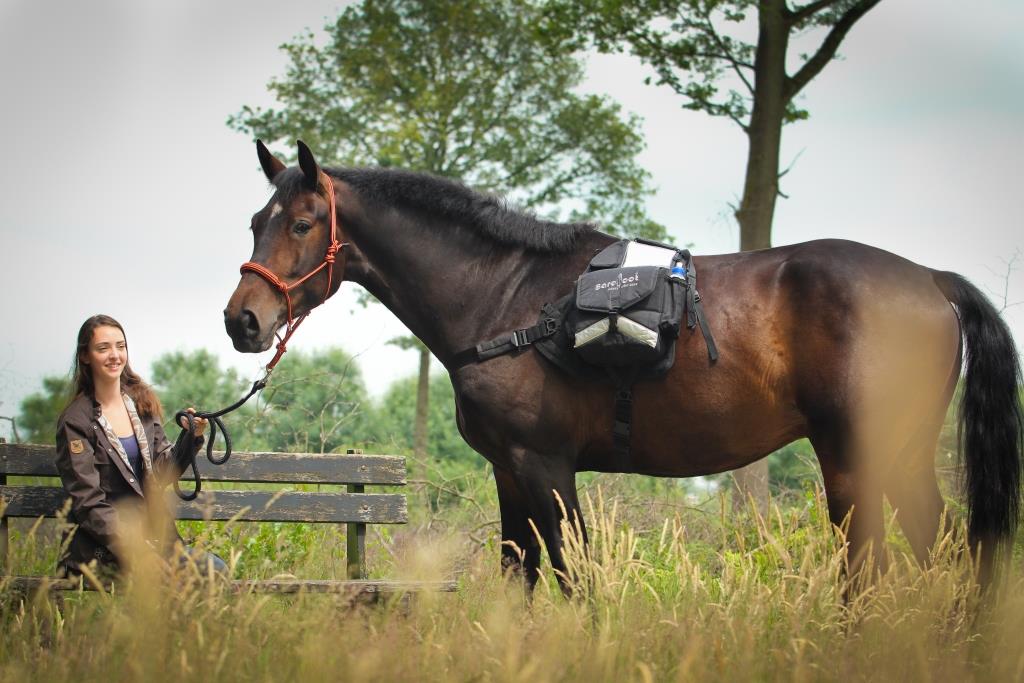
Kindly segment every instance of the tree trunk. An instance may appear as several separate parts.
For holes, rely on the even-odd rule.
[[[417,458],[425,458],[427,454],[429,394],[429,370],[431,353],[424,345],[419,345],[420,358],[414,426],[414,453]]]
[[[778,186],[781,132],[786,106],[785,85],[785,58],[788,47],[789,27],[784,17],[785,3],[781,0],[764,0],[759,9],[759,31],[755,62],[755,95],[748,129],[748,155],[743,195],[735,215],[740,228],[740,251],[769,248],[771,244],[771,231]],[[768,464],[766,458],[733,472],[736,489],[733,499],[733,510],[745,510],[752,496],[759,511],[766,512],[768,503]]]

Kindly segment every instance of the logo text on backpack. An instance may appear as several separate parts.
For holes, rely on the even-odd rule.
[[[635,272],[633,276],[624,277],[620,271],[616,278],[612,280],[595,284],[594,292],[604,289],[615,289],[638,286],[639,281],[639,273]]]

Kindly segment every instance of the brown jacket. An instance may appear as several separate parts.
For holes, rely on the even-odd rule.
[[[157,486],[158,481],[166,482],[178,477],[183,469],[158,417],[139,417],[130,398],[125,397],[145,463],[143,481],[139,481],[125,459],[122,446],[101,415],[100,406],[92,396],[78,395],[59,417],[56,437],[57,453],[56,464],[65,489],[71,496],[71,509],[67,521],[78,526],[69,532],[72,536],[60,558],[59,569],[74,572],[78,565],[95,560],[109,568],[118,567],[119,529],[118,508],[135,507],[145,510],[145,502],[163,504],[163,492]],[[169,517],[168,526],[161,535],[163,545],[180,539],[173,523],[173,517]],[[193,445],[193,453],[203,444],[203,437],[198,437]]]

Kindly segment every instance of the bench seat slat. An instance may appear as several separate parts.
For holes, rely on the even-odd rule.
[[[177,506],[176,518],[183,520],[226,520],[234,518],[243,521],[340,523],[346,522],[365,523],[407,523],[408,516],[405,496],[400,494],[361,494],[265,491],[204,491],[196,501],[186,502],[173,499]],[[10,517],[51,517],[61,510],[68,496],[63,489],[51,486],[0,486],[0,496],[8,503],[4,515]]]
[[[406,462],[403,456],[358,454],[352,455],[330,454],[303,454],[262,452],[234,452],[228,462],[220,466],[209,464],[202,453],[197,459],[202,477],[208,481],[250,483],[292,483],[402,485],[406,484]],[[0,474],[27,476],[58,476],[54,461],[56,454],[54,447],[29,444],[0,444]]]

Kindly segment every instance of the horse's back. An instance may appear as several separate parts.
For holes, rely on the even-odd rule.
[[[684,330],[678,343],[676,364],[666,380],[636,387],[637,435],[659,433],[647,443],[640,435],[641,471],[689,474],[729,469],[751,462],[793,440],[833,426],[863,421],[865,411],[870,409],[901,433],[949,400],[943,393],[957,364],[958,327],[952,309],[933,281],[931,270],[889,252],[851,241],[821,240],[783,247],[695,258],[697,284],[721,357],[712,364],[699,330]],[[664,442],[687,444],[684,461],[664,454]],[[918,406],[917,396],[928,398]]]

